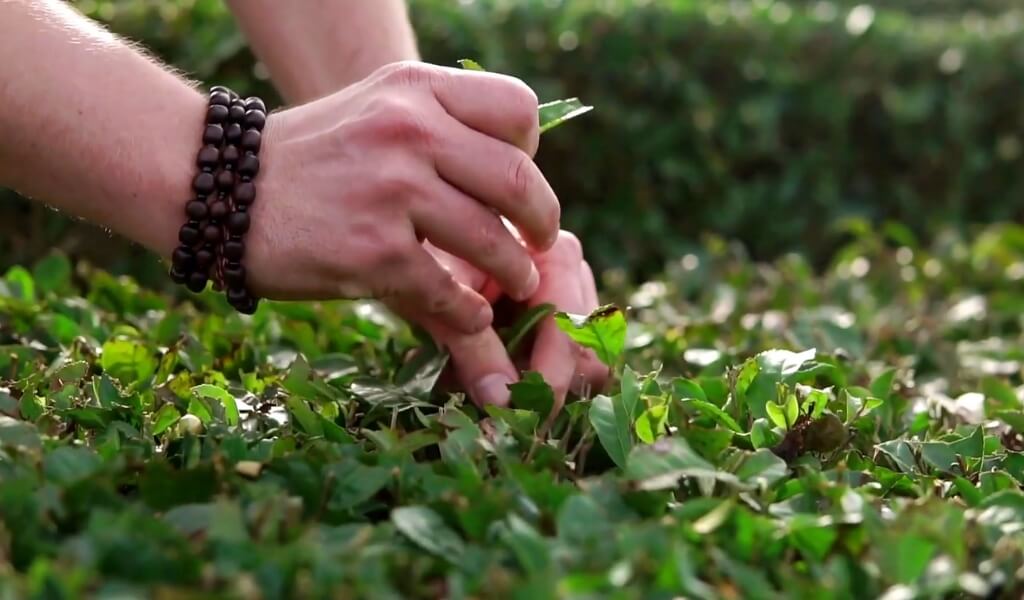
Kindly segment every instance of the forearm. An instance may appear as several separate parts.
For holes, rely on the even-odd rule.
[[[165,256],[173,249],[183,206],[188,197],[194,156],[205,108],[202,96],[179,78],[57,0],[0,0],[0,101],[0,185],[10,187],[68,213],[105,226]]]
[[[288,103],[300,103],[324,96],[362,79],[382,65],[403,60],[417,60],[418,55],[404,0],[308,0],[298,3],[275,0],[227,0],[255,53],[267,67],[279,91]]]

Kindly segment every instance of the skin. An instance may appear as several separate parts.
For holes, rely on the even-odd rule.
[[[497,292],[534,303],[541,297],[543,254],[559,245],[557,199],[531,159],[538,142],[537,99],[527,86],[512,78],[407,62],[376,68],[413,46],[404,13],[395,2],[337,2],[322,7],[331,18],[383,19],[387,43],[379,52],[357,51],[350,41],[334,55],[320,53],[329,35],[292,36],[308,45],[293,44],[279,62],[265,58],[291,101],[307,103],[272,115],[265,130],[253,226],[247,237],[247,278],[255,294],[281,299],[376,297],[382,299],[435,334],[455,351],[492,335],[490,301]],[[117,232],[166,257],[176,245],[206,106],[204,97],[180,77],[56,0],[0,0],[0,83],[0,184]],[[514,377],[495,357],[471,356],[456,352],[457,368],[478,401],[502,401],[493,384],[495,375]],[[310,78],[280,72],[293,51],[332,57]],[[353,71],[332,75],[337,56],[352,56]],[[290,9],[281,3],[262,17],[269,22]],[[240,15],[247,32],[259,38],[250,18]],[[324,13],[308,12],[309,23],[326,17]],[[368,6],[392,8],[378,13]],[[458,221],[438,217],[459,214]],[[515,225],[508,229],[499,215]]]
[[[292,4],[268,0],[229,0],[229,4],[255,53],[268,68],[282,95],[291,103],[307,102],[357,82],[384,63],[419,59],[404,0],[306,0],[301,11]],[[449,348],[459,381],[478,403],[508,404],[508,384],[517,381],[519,371],[492,327],[470,335],[456,330],[425,313],[417,302],[406,302],[396,299],[387,303],[402,316],[425,327],[439,343]],[[549,303],[569,313],[588,313],[599,305],[593,273],[584,259],[579,239],[563,230],[548,252],[531,251],[540,275],[540,285],[524,302],[523,307]],[[593,353],[573,344],[549,318],[539,326],[534,346],[529,350],[528,369],[540,372],[553,388],[560,407],[570,389],[580,393],[602,388],[609,372]],[[456,279],[494,302],[502,295],[500,284],[483,270],[427,243],[428,250],[454,274]],[[536,147],[526,147],[531,156]]]

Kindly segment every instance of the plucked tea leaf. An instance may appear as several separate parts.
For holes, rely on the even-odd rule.
[[[612,304],[597,308],[588,315],[578,315],[561,312],[555,314],[555,318],[559,328],[577,343],[594,351],[600,360],[612,367],[624,351],[626,335],[626,321],[622,310]]]

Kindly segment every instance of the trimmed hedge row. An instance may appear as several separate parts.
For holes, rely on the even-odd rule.
[[[565,225],[583,235],[591,258],[600,266],[627,265],[639,273],[662,268],[663,261],[688,251],[703,231],[740,239],[759,257],[796,249],[825,257],[840,237],[835,224],[850,216],[900,220],[921,234],[950,219],[960,223],[1021,218],[1024,171],[1021,167],[1024,117],[1024,12],[1009,1],[882,2],[874,8],[849,2],[682,0],[472,1],[412,0],[423,56],[442,65],[473,56],[490,69],[522,76],[545,98],[578,95],[598,110],[546,138],[538,160],[566,205]],[[253,60],[222,4],[214,0],[185,0],[158,3],[124,0],[79,2],[81,7],[127,36],[142,40],[162,57],[200,78],[223,81],[267,93],[269,84],[254,77]]]

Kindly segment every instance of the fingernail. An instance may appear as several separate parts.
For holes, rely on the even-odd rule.
[[[478,332],[483,330],[490,326],[493,320],[493,310],[490,304],[485,304],[481,309],[475,322],[474,331]]]
[[[508,386],[513,382],[508,376],[502,374],[490,374],[477,381],[473,388],[473,396],[480,404],[490,404],[500,406],[504,406],[508,405],[511,393]]]
[[[523,290],[516,299],[518,301],[525,301],[531,298],[536,293],[540,283],[540,275],[536,265],[531,263],[531,271]]]

